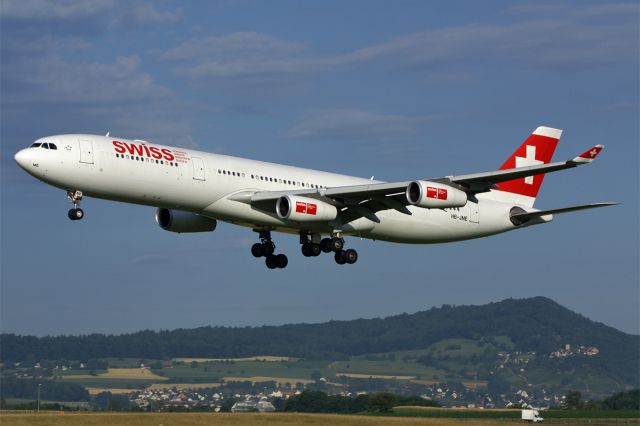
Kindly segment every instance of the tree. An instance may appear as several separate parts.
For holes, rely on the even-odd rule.
[[[602,403],[603,408],[608,409],[640,410],[640,389],[636,389],[626,392],[618,393],[610,397],[603,400]]]
[[[488,383],[488,390],[491,394],[496,395],[504,394],[508,392],[511,386],[509,382],[505,378],[500,375],[494,374],[490,379]]]
[[[102,392],[96,395],[94,402],[96,408],[100,410],[104,410],[119,411],[126,410],[130,409],[130,401],[126,395],[115,395],[108,391],[106,392]]]
[[[382,392],[371,395],[369,402],[368,411],[377,412],[388,412],[397,404],[397,399],[395,395],[390,393]]]
[[[581,397],[581,393],[578,391],[568,391],[565,397],[565,408],[574,410],[582,407]]]

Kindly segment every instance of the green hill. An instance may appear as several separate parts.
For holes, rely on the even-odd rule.
[[[53,336],[37,337],[6,334],[0,335],[2,361],[47,360],[84,360],[102,358],[168,359],[179,357],[224,358],[264,355],[280,355],[307,359],[333,361],[333,370],[357,374],[388,374],[411,376],[425,380],[473,380],[486,383],[497,393],[502,388],[544,385],[557,389],[582,389],[595,394],[608,394],[638,386],[639,378],[638,364],[640,336],[630,335],[579,315],[544,297],[512,299],[480,306],[445,306],[411,314],[403,314],[384,318],[331,321],[325,323],[235,328],[231,327],[205,327],[167,331],[148,331],[119,335]]]

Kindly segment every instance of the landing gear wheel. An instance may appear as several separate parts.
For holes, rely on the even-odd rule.
[[[275,269],[277,266],[278,268],[277,260],[277,256],[272,255],[268,255],[270,256],[267,256],[265,262],[266,266],[270,269]]]
[[[74,220],[80,220],[84,217],[84,213],[82,209],[80,208],[74,208],[76,209],[71,209],[68,211],[68,215],[69,219]]]
[[[346,263],[345,252],[341,250],[342,251],[337,251],[334,256],[335,262],[340,265],[344,265]]]
[[[356,250],[352,249],[347,249],[349,250],[344,251],[344,256],[346,263],[351,264],[355,264],[358,259],[358,255]]]
[[[320,255],[321,251],[320,245],[318,244],[308,242],[303,244],[302,245],[301,250],[302,254],[306,257],[315,257],[319,255]]]
[[[342,250],[344,246],[344,242],[343,238],[335,237],[331,239],[331,250],[337,253],[341,251],[343,251]]]
[[[286,255],[282,254],[279,254],[275,256],[275,260],[278,268],[282,269],[286,267],[288,264],[288,259]]]
[[[262,255],[266,257],[272,256],[275,250],[275,244],[272,243],[274,242],[269,241],[268,242],[262,243]]]
[[[309,250],[310,256],[315,257],[319,256],[321,253],[321,248],[319,244],[311,243],[310,246]]]
[[[323,238],[320,243],[320,247],[322,252],[327,253],[331,253],[329,252],[333,251],[332,246],[332,242],[331,238]]]
[[[263,256],[263,247],[261,243],[254,243],[251,248],[251,252],[254,257],[258,258]]]

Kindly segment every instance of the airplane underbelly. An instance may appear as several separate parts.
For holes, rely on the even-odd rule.
[[[477,203],[470,203],[462,209],[428,209],[412,208],[412,216],[393,211],[386,211],[379,214],[381,220],[367,236],[370,238],[393,242],[423,244],[451,242],[477,238],[504,232],[513,229],[513,225],[508,219],[508,206],[500,203],[489,202],[482,200]]]

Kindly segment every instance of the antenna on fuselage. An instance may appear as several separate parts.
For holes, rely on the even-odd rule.
[[[105,136],[108,137],[110,135],[110,131],[108,131]]]

